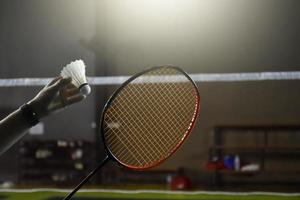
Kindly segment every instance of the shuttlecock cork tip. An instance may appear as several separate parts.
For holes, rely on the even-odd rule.
[[[89,84],[85,83],[86,84],[82,84],[79,88],[80,92],[84,95],[86,96],[91,93],[91,86],[90,88]]]

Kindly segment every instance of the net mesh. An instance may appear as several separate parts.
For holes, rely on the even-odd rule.
[[[190,130],[197,113],[199,100],[197,89],[189,79],[180,71],[175,68],[169,67],[163,67],[148,72],[136,78],[123,88],[109,106],[104,115],[104,120],[103,127],[106,144],[110,151],[117,160],[128,167],[139,168],[145,168],[155,165],[169,156],[177,147],[183,140]]]

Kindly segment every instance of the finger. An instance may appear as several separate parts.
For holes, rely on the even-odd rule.
[[[68,89],[78,88],[72,83],[72,82],[66,86]]]
[[[61,106],[63,107],[67,106],[68,102],[67,103],[67,98],[66,89],[62,89],[59,91],[59,95]]]
[[[60,76],[57,77],[55,77],[51,82],[46,85],[49,86],[50,86],[57,82],[59,80],[63,78]]]
[[[66,95],[68,96],[72,96],[80,93],[79,89],[75,87],[76,88],[66,89]]]
[[[50,86],[49,90],[50,90],[56,93],[57,92],[61,89],[65,87],[70,83],[71,83],[72,80],[71,77],[67,77],[69,78],[63,78],[59,80],[51,86]]]
[[[83,100],[84,98],[85,100],[85,95],[79,94],[75,95],[74,95],[68,98],[67,101],[67,105],[70,105]]]

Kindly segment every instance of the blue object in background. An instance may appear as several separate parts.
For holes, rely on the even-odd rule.
[[[233,170],[234,168],[234,164],[235,156],[227,155],[226,157],[225,155],[223,162],[224,162],[224,166],[228,169]]]

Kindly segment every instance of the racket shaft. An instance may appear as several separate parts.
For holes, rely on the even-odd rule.
[[[89,181],[91,177],[95,174],[108,162],[109,158],[107,155],[98,166],[86,177],[76,186],[77,187],[73,189],[73,191],[68,194],[63,200],[70,200],[75,193],[88,181]]]

